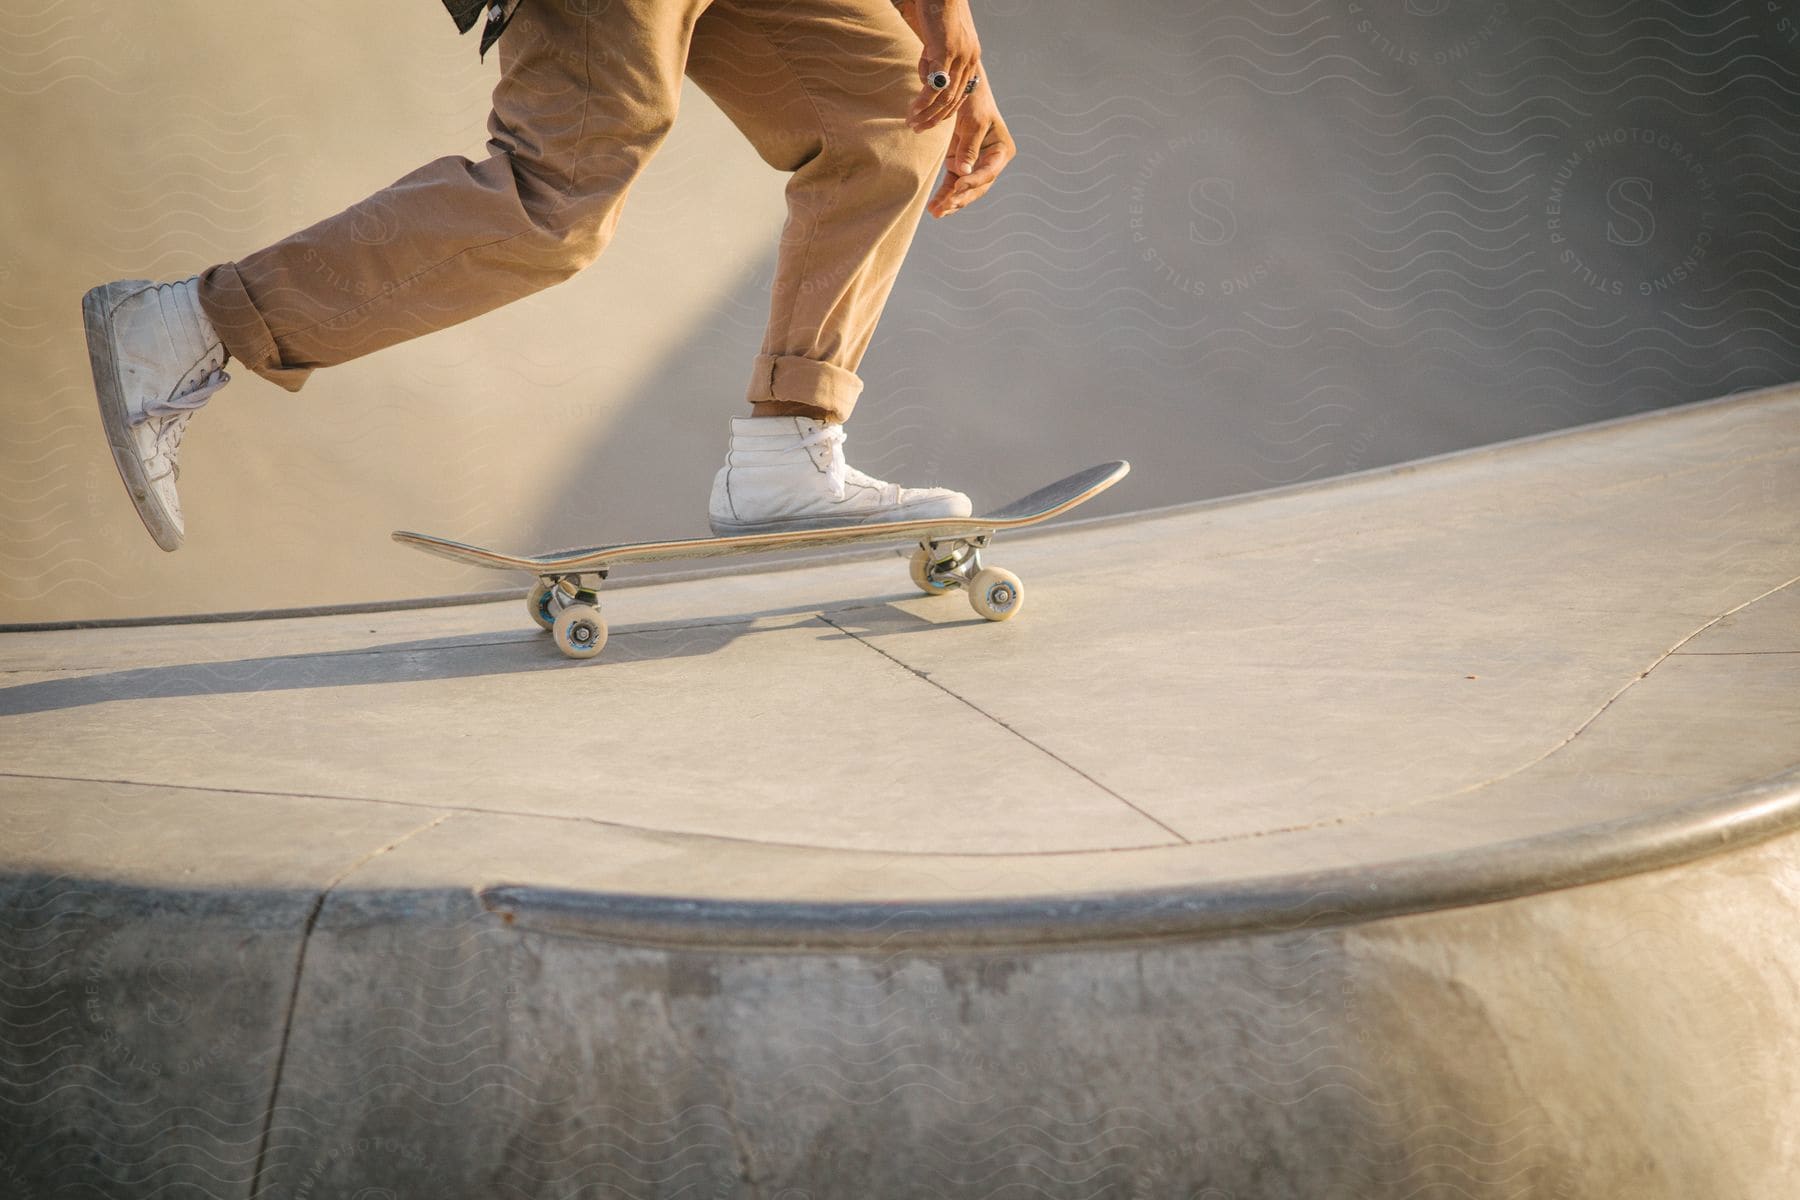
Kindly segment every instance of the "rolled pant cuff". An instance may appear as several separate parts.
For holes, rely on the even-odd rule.
[[[283,366],[273,335],[251,298],[234,264],[226,263],[211,267],[200,275],[199,298],[202,309],[217,331],[229,355],[263,377],[290,391],[299,391],[314,369]]]
[[[834,422],[840,423],[850,416],[863,387],[861,379],[852,371],[824,362],[791,355],[761,355],[756,358],[748,398],[750,402],[783,402],[807,405],[828,412]]]

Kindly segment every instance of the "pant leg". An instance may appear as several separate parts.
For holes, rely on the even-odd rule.
[[[950,123],[920,134],[907,127],[904,116],[918,88],[919,41],[889,0],[715,0],[695,25],[686,72],[744,132],[767,163],[792,174],[786,188],[788,214],[780,245],[768,327],[749,387],[750,401],[786,401],[822,409],[841,420],[850,414],[863,386],[855,372],[866,350],[948,150]]]
[[[675,116],[689,36],[708,0],[532,0],[521,5],[498,47],[502,75],[493,96],[488,159],[439,158],[346,210],[240,260],[212,267],[201,278],[200,301],[232,357],[289,390],[298,390],[314,368],[336,364],[464,321],[573,276],[597,257],[614,231],[629,186],[664,138]]]

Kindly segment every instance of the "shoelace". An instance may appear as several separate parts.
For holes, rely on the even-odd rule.
[[[214,369],[195,389],[176,397],[146,403],[143,410],[146,419],[162,418],[163,422],[156,432],[156,447],[151,466],[165,460],[174,478],[179,480],[180,472],[177,454],[189,420],[195,410],[203,406],[212,395],[230,381],[230,375],[222,369]]]
[[[214,369],[197,387],[184,394],[164,400],[153,400],[146,403],[143,408],[144,417],[170,417],[185,413],[189,413],[205,404],[210,396],[230,381],[230,375],[222,369]]]
[[[848,484],[852,483],[878,490],[884,503],[895,503],[901,491],[897,486],[874,478],[846,463],[842,449],[848,438],[841,425],[827,424],[802,438],[799,446],[803,449],[818,445],[825,446],[827,484],[835,500],[844,500]]]
[[[847,467],[841,450],[848,437],[840,424],[826,424],[803,438],[799,446],[804,449],[816,445],[825,446],[827,482],[834,498],[841,500],[845,497],[847,478]]]
[[[192,409],[179,412],[167,418],[156,432],[156,449],[148,465],[154,477],[154,468],[165,461],[174,478],[179,480],[180,472],[178,457],[179,448],[186,428],[192,413]]]

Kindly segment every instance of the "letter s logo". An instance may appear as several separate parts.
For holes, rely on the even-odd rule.
[[[186,985],[188,972],[184,964],[174,960],[161,960],[151,968],[146,989],[150,995],[146,1013],[152,1023],[163,1026],[185,1025],[194,1010],[193,999]]]
[[[1196,180],[1188,191],[1188,202],[1193,219],[1188,222],[1188,235],[1191,241],[1212,246],[1223,245],[1235,236],[1236,228],[1233,204],[1235,197],[1235,185],[1231,179],[1209,177]]]
[[[1607,240],[1613,244],[1628,247],[1641,246],[1649,242],[1655,231],[1654,213],[1651,208],[1652,188],[1650,179],[1639,177],[1620,177],[1607,188],[1606,203],[1614,219],[1609,219],[1606,232]]]

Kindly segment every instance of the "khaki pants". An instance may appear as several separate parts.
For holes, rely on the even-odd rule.
[[[598,257],[616,227],[628,188],[672,127],[684,71],[729,116],[767,162],[791,175],[767,332],[753,369],[749,399],[819,407],[839,421],[848,416],[863,385],[856,373],[947,151],[951,122],[917,134],[903,119],[918,86],[919,41],[888,0],[524,0],[498,47],[501,71],[489,123],[488,159],[440,158],[333,217],[237,261],[212,267],[202,275],[200,299],[232,357],[291,391],[313,371],[453,325],[569,278]]]

